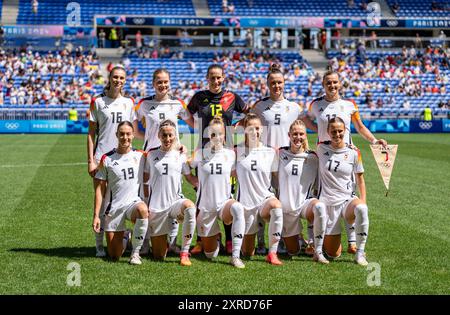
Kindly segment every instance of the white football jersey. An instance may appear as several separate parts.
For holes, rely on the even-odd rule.
[[[118,154],[115,149],[100,157],[102,158],[95,176],[95,178],[106,181],[110,192],[110,202],[106,207],[105,214],[112,213],[118,209],[128,205],[134,200],[140,197],[141,190],[143,183],[143,176],[145,164],[145,154],[143,151],[133,150],[125,154]]]
[[[279,149],[278,183],[279,181],[279,199],[282,204],[283,212],[289,212],[299,210],[306,199],[316,197],[318,181],[318,159],[316,153],[312,151],[309,151],[297,154],[292,153],[288,147],[284,147]]]
[[[232,171],[235,165],[235,152],[232,150],[224,148],[221,150],[213,153],[210,148],[196,151],[193,161],[191,163],[191,168],[197,168],[197,174],[199,182],[197,193],[197,207],[201,210],[207,212],[219,211],[227,201],[232,198],[231,191],[231,184],[230,180]]]
[[[148,150],[157,147],[161,145],[158,135],[159,127],[161,122],[168,119],[174,122],[177,127],[176,132],[177,139],[179,140],[178,125],[178,118],[185,120],[189,119],[190,115],[184,102],[180,99],[171,96],[169,99],[162,101],[156,101],[155,96],[149,96],[151,97],[144,98],[139,101],[136,107],[136,113],[137,117],[140,121],[144,120],[145,124],[145,129],[144,150]]]
[[[134,108],[134,100],[131,98],[121,96],[116,99],[109,98],[104,94],[99,95],[101,96],[92,99],[90,107],[90,116],[89,121],[97,123],[97,134],[94,152],[94,157],[98,163],[102,155],[116,148],[118,144],[118,140],[116,136],[117,128],[118,124],[123,121],[128,121],[132,123],[136,118]]]
[[[364,171],[360,152],[356,150],[352,149],[347,146],[341,149],[334,150],[329,143],[329,142],[318,144],[317,153],[319,160],[319,179],[320,183],[319,194],[319,200],[323,202],[327,205],[333,206],[338,205],[355,196],[355,187],[353,179],[354,174],[363,173]]]
[[[312,100],[308,110],[308,115],[313,119],[317,119],[318,133],[318,142],[330,141],[330,138],[327,132],[328,122],[331,118],[339,117],[344,121],[346,130],[344,140],[346,144],[351,144],[350,126],[352,121],[360,120],[359,110],[357,106],[354,102],[341,99],[331,102],[326,101],[324,96]]]
[[[272,172],[276,172],[278,168],[277,159],[277,155],[275,149],[264,146],[261,142],[259,147],[251,149],[245,148],[244,144],[236,145],[236,154],[237,158],[236,169],[239,185],[237,200],[247,209],[251,209],[260,205],[265,199],[275,195],[270,191]]]
[[[155,212],[160,212],[165,210],[172,206],[175,201],[184,198],[182,191],[182,174],[190,174],[190,169],[185,155],[176,150],[172,150],[167,152],[157,148],[149,150],[147,157],[147,163],[145,172],[149,174],[149,210]]]
[[[254,113],[260,117],[262,124],[265,128],[261,139],[264,145],[276,148],[287,146],[289,145],[289,139],[288,134],[290,125],[300,116],[301,112],[299,105],[286,99],[275,102],[268,97],[266,97],[256,103],[250,112]]]

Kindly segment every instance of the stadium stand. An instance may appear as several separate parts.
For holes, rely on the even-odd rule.
[[[344,85],[343,96],[354,99],[359,106],[362,115],[372,118],[384,118],[401,116],[413,118],[419,116],[427,105],[433,110],[435,116],[446,116],[448,103],[450,102],[450,66],[448,53],[442,49],[430,47],[422,51],[404,48],[400,51],[371,51],[367,52],[365,61],[358,58],[354,52],[344,56],[341,52],[333,51],[328,53],[331,67],[340,73]]]
[[[399,9],[393,11],[397,17],[403,17],[401,18],[410,17],[449,17],[450,13],[450,1],[446,0],[444,1],[440,0],[436,1],[432,0],[386,0],[391,8],[395,8],[395,5],[397,5]]]
[[[222,0],[208,0],[211,15],[221,16],[222,15],[253,16],[310,16],[359,17],[365,17],[368,13],[359,7],[362,1],[355,1],[354,7],[349,7],[346,0],[310,0],[306,6],[304,2],[296,1],[284,1],[262,0],[229,0],[227,5],[234,4],[234,13],[222,10]]]
[[[156,0],[136,0],[116,1],[111,6],[111,1],[105,0],[79,0],[75,2],[80,3],[81,13],[81,25],[92,25],[94,15],[99,14],[113,14],[118,15],[126,13],[134,14],[155,15],[180,15],[195,16],[195,11],[191,0],[168,0],[164,1]],[[34,14],[29,0],[20,0],[17,24],[28,25],[42,24],[47,25],[65,25],[68,12],[65,7],[71,1],[49,0],[39,0],[39,6],[38,13]]]

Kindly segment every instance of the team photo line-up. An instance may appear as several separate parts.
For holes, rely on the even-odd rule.
[[[237,268],[246,268],[241,256],[247,257],[257,254],[266,255],[266,261],[273,265],[283,265],[277,253],[287,253],[290,257],[302,253],[313,257],[314,261],[325,264],[341,255],[341,217],[344,222],[348,240],[347,252],[353,254],[355,263],[364,266],[368,264],[365,253],[369,224],[364,173],[360,152],[351,142],[350,127],[351,122],[359,134],[370,143],[387,146],[386,140],[377,138],[362,124],[356,103],[342,99],[339,93],[341,85],[338,73],[329,70],[323,77],[324,95],[312,101],[305,115],[299,105],[284,98],[284,75],[279,65],[272,64],[266,77],[270,95],[248,106],[237,93],[221,89],[226,75],[219,64],[212,64],[206,72],[208,89],[197,92],[187,105],[170,94],[170,73],[165,69],[157,69],[153,74],[154,95],[135,101],[121,93],[126,81],[126,70],[120,66],[114,67],[102,94],[92,100],[89,113],[89,130],[87,138],[88,172],[93,179],[94,195],[94,213],[92,227],[95,233],[96,256],[119,260],[131,241],[130,265],[142,265],[141,257],[151,253],[154,259],[163,260],[169,251],[178,255],[182,266],[191,266],[190,256],[202,253],[211,260],[217,257],[223,245],[219,221],[223,222],[225,234],[225,252],[231,256],[230,264]],[[182,119],[192,128],[197,127],[200,137],[196,148],[192,154],[180,142],[177,119]],[[189,200],[182,195],[182,176],[196,189],[196,200]],[[307,127],[318,133],[316,151],[310,150],[307,137]],[[245,132],[242,143],[233,144],[234,129],[238,128]],[[133,138],[144,140],[142,151],[132,148]],[[233,125],[233,112],[243,113],[245,117]],[[303,238],[301,218],[307,221],[307,238]],[[182,231],[181,247],[176,246],[180,223]],[[132,231],[126,229],[126,220],[135,224]],[[268,224],[268,247],[265,243],[265,223]],[[194,246],[190,248],[196,231],[198,236]],[[139,121],[144,126],[144,133],[139,128]],[[106,236],[107,251],[103,248]]]

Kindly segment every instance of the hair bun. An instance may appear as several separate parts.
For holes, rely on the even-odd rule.
[[[276,63],[272,63],[269,68],[269,72],[280,72],[281,70],[281,65]]]

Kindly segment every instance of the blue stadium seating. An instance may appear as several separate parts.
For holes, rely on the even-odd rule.
[[[191,0],[125,0],[112,2],[108,0],[77,0],[76,2],[80,4],[81,12],[81,25],[93,25],[93,18],[95,14],[113,14],[117,15],[124,14],[165,15],[182,15],[195,16],[195,11]],[[66,10],[66,5],[72,1],[49,0],[39,0],[38,14],[32,13],[31,5],[29,0],[20,0],[19,5],[19,13],[17,23],[25,25],[32,24],[36,24],[65,25],[69,11]]]
[[[232,3],[235,7],[235,13],[232,15],[243,16],[268,16],[272,17],[285,16],[319,16],[360,17],[366,17],[368,13],[359,8],[361,1],[355,0],[355,8],[349,8],[347,4],[347,0],[320,0],[298,1],[249,0],[228,0],[228,4]],[[210,11],[212,16],[223,15],[230,15],[230,13],[224,13],[222,9],[222,0],[208,0]]]
[[[398,17],[444,17],[448,18],[450,15],[450,1],[446,0],[387,0],[388,4],[392,7],[396,2],[399,6],[399,10],[396,15]],[[431,10],[433,1],[434,2],[444,9],[442,10],[435,11]]]

